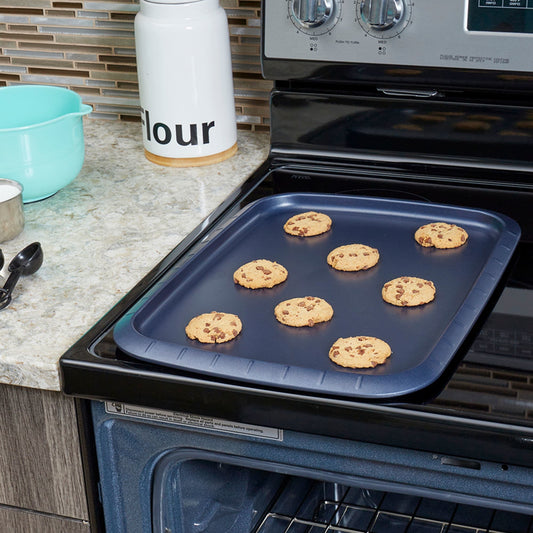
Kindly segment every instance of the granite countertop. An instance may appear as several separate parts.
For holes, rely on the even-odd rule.
[[[158,166],[145,159],[143,152],[140,124],[88,118],[84,120],[86,155],[82,170],[73,182],[55,195],[42,201],[24,205],[25,229],[18,237],[0,245],[5,257],[5,265],[0,275],[7,278],[7,266],[12,257],[26,245],[37,240],[41,243],[45,258],[42,268],[34,275],[21,278],[15,289],[11,305],[0,312],[0,383],[50,390],[60,390],[58,363],[60,356],[256,169],[268,155],[269,139],[267,135],[239,131],[237,154],[224,162],[204,167],[177,169]]]

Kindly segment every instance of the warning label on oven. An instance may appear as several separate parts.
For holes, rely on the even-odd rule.
[[[191,414],[137,406],[118,402],[105,402],[105,409],[107,413],[126,417],[170,424],[178,426],[235,434],[250,436],[265,439],[283,441],[283,430],[279,429],[240,423],[212,417],[196,415]]]

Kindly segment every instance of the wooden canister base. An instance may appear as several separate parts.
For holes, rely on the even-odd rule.
[[[236,142],[231,148],[219,153],[201,157],[185,158],[170,158],[156,155],[146,150],[144,150],[145,157],[152,162],[164,166],[180,168],[209,165],[221,162],[236,154],[238,147]]]

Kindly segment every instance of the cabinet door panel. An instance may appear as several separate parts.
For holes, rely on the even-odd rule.
[[[52,514],[82,519],[88,519],[87,503],[85,497],[74,401],[58,392],[0,385],[0,461],[2,465],[0,472],[0,504],[14,506]]]

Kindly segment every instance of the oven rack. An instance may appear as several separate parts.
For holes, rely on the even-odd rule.
[[[533,517],[517,513],[452,502],[343,486],[333,483],[313,482],[303,495],[297,481],[291,480],[277,496],[252,533],[533,533]]]

